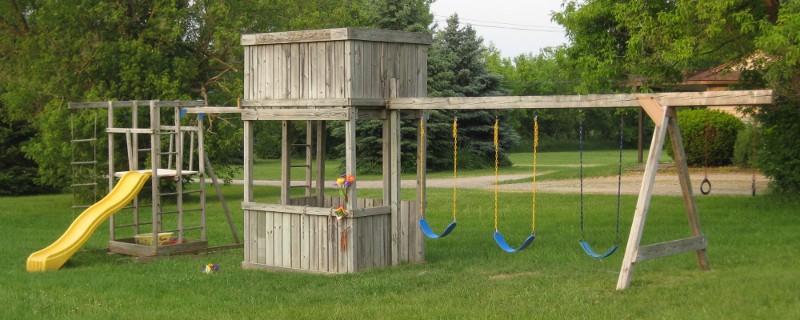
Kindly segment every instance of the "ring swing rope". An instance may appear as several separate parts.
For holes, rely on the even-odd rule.
[[[752,191],[751,196],[756,196],[756,174],[757,170],[755,166],[755,160],[757,144],[757,138],[758,130],[757,125],[754,121],[753,126],[753,142],[751,148],[750,164],[753,168],[752,176],[751,191]]]
[[[704,136],[705,140],[704,149],[704,178],[701,183],[700,188],[701,194],[708,195],[711,191],[711,183],[708,177],[708,163],[709,153],[708,148],[710,131],[709,120],[709,114],[707,111],[705,118]]]
[[[431,227],[424,214],[420,218],[419,223],[421,230],[427,237],[434,239],[445,237],[453,231],[456,226],[456,216],[457,196],[456,192],[457,188],[457,124],[457,118],[454,118],[453,123],[453,131],[452,131],[454,147],[454,160],[453,183],[453,204],[452,221],[441,234],[437,234]],[[423,118],[420,118],[419,128],[420,126],[420,146],[426,142]],[[419,148],[418,162],[422,162],[422,148]],[[422,200],[422,190],[420,190],[420,197],[419,195],[420,203],[419,205],[421,209],[423,205]]]
[[[583,155],[584,133],[584,127],[582,119],[580,122],[579,141],[580,149],[580,221],[581,239],[579,243],[580,245],[587,254],[592,257],[598,259],[606,258],[615,252],[618,248],[620,232],[621,191],[622,159],[624,127],[624,121],[622,115],[620,115],[620,145],[619,150],[618,175],[616,226],[615,237],[613,246],[603,253],[598,253],[593,250],[588,242],[585,238],[584,215],[584,206],[583,173]]]
[[[498,224],[498,210],[499,176],[498,172],[499,168],[499,120],[496,118],[494,126],[494,135],[493,139],[495,152],[495,172],[494,195],[494,217],[495,229],[494,238],[499,247],[506,252],[513,253],[525,249],[532,243],[535,238],[535,198],[536,186],[535,181],[536,159],[536,155],[538,143],[538,116],[535,116],[534,121],[534,178],[532,196],[533,200],[532,209],[532,228],[531,233],[519,247],[515,248],[510,246],[499,231]]]

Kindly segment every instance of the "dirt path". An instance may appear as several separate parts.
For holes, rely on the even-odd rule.
[[[710,173],[708,177],[712,185],[711,195],[751,195],[752,174],[746,173]],[[584,180],[584,192],[588,194],[617,194],[617,176],[589,178]],[[653,194],[660,195],[677,195],[681,194],[677,175],[670,171],[657,173]],[[576,179],[541,181],[537,182],[537,192],[566,193],[578,193],[580,189],[580,181]],[[476,177],[458,177],[458,189],[481,189],[492,190],[495,176],[478,176]],[[499,189],[503,191],[510,191],[529,192],[532,187],[530,182],[522,183],[502,184],[502,181],[512,181],[532,177],[529,173],[528,174],[502,175],[498,178],[501,182]],[[621,193],[637,195],[641,186],[642,173],[630,173],[622,176]],[[427,184],[428,188],[452,188],[453,182],[451,178],[440,178],[438,179],[428,179]],[[757,193],[763,193],[767,188],[769,180],[759,173],[756,177],[756,187]],[[700,183],[703,178],[703,173],[691,173],[691,180],[694,193],[699,195]],[[358,188],[382,188],[382,181],[358,181]],[[261,185],[280,186],[279,181],[271,181],[257,180],[253,184]],[[416,180],[403,180],[401,184],[402,188],[415,188]],[[234,180],[233,184],[242,184],[243,180]]]

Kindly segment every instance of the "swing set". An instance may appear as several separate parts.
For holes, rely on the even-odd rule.
[[[686,252],[695,252],[701,269],[708,270],[708,259],[705,251],[707,241],[700,228],[683,146],[676,115],[677,107],[703,105],[745,105],[769,103],[771,97],[769,92],[749,91],[745,92],[674,93],[617,95],[596,95],[568,97],[493,97],[471,98],[391,98],[388,108],[392,110],[475,109],[496,110],[501,109],[578,108],[641,107],[655,123],[655,129],[627,244],[616,289],[626,289],[635,263]],[[668,133],[675,156],[679,179],[692,237],[647,245],[640,244],[658,165],[658,163]],[[593,249],[586,235],[586,214],[583,209],[583,146],[585,133],[582,123],[580,132],[581,190],[581,234],[579,244],[589,257],[600,259],[608,257],[619,249],[621,204],[621,158],[618,164],[617,207],[615,238],[610,248],[603,252],[598,252]],[[499,228],[498,206],[498,160],[495,165],[495,229],[494,238],[500,248],[507,252],[517,252],[530,246],[535,238],[535,212],[537,137],[539,123],[535,123],[532,205],[532,233],[516,248],[509,245]],[[499,152],[498,139],[499,123],[496,119],[494,138],[496,153]],[[443,234],[429,233],[442,237],[452,232],[455,221],[456,216]],[[620,121],[620,144],[623,140],[624,121]],[[420,228],[430,230],[430,226],[423,217]],[[419,213],[424,216],[425,209],[423,205]],[[424,190],[424,177],[420,189]],[[454,200],[456,186],[454,182]]]
[[[493,237],[498,246],[505,252],[514,253],[525,249],[531,245],[535,239],[536,219],[536,194],[537,156],[539,140],[538,114],[534,117],[533,132],[533,147],[531,209],[531,234],[517,247],[510,246],[499,229],[499,119],[496,117],[493,127],[494,167],[494,226],[495,230]],[[615,252],[618,247],[620,225],[622,157],[624,120],[620,115],[620,137],[617,196],[616,225],[616,232],[613,246],[604,253],[596,253],[585,239],[584,217],[583,178],[583,158],[584,126],[581,120],[579,137],[580,143],[580,222],[581,236],[580,245],[589,256],[599,259],[606,258]],[[457,134],[457,117],[455,117],[452,124],[453,150],[454,154],[452,216],[452,220],[442,233],[437,233],[432,229],[423,212],[419,222],[420,229],[426,236],[432,239],[442,238],[450,234],[456,227],[457,207],[457,147],[458,143]],[[426,143],[424,125],[421,117],[420,122],[420,143]],[[422,160],[422,154],[418,154],[418,161]],[[419,199],[425,198],[420,195]],[[420,203],[420,208],[424,204]]]
[[[706,238],[701,230],[676,114],[676,108],[694,106],[746,106],[772,103],[772,92],[768,90],[538,96],[468,97],[428,98],[425,71],[427,46],[432,42],[430,34],[342,28],[242,35],[244,50],[244,92],[241,105],[241,115],[244,126],[244,194],[242,208],[245,212],[244,268],[279,268],[328,273],[347,273],[405,263],[416,263],[425,261],[424,234],[441,238],[453,233],[456,225],[456,209],[451,223],[440,233],[434,232],[426,219],[426,172],[425,168],[426,148],[424,143],[418,144],[420,158],[417,169],[417,201],[408,201],[401,198],[402,119],[416,119],[422,113],[420,136],[424,138],[427,112],[431,110],[569,109],[641,107],[656,125],[616,289],[625,289],[629,284],[634,265],[642,261],[693,251],[702,270],[709,269]],[[329,198],[320,192],[297,198],[292,197],[289,129],[282,132],[281,197],[278,204],[257,201],[254,192],[252,156],[255,122],[263,121],[292,121],[315,121],[323,129],[326,121],[344,121],[344,160],[347,173],[357,173],[357,122],[371,119],[382,120],[383,197],[379,199],[361,198],[356,183],[344,208],[352,215],[336,223],[331,223]],[[669,133],[691,234],[688,238],[640,246],[660,156]],[[317,131],[317,177],[324,177],[324,136]],[[506,246],[513,252],[522,250],[535,236],[535,206],[532,207],[532,235],[519,247]],[[347,249],[343,251],[336,246],[341,230],[347,230]],[[453,207],[457,209],[457,163],[454,163]],[[507,244],[496,222],[495,234],[498,245]],[[453,137],[455,151],[458,136]],[[305,148],[311,150],[310,141]]]

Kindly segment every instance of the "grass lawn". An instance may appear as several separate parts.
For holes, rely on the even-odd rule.
[[[574,178],[579,178],[579,152],[543,152],[537,154],[537,171],[542,174],[538,180],[552,180]],[[584,152],[584,176],[589,177],[613,175],[617,175],[619,156],[618,150],[594,150]],[[280,180],[280,159],[256,159],[254,163],[254,179],[259,180]],[[499,174],[532,174],[533,153],[512,153],[508,155],[514,165],[510,167],[499,168]],[[326,181],[332,181],[341,174],[338,168],[341,160],[328,160],[326,164]],[[623,150],[623,169],[638,167],[636,150]],[[459,177],[479,176],[493,173],[493,169],[473,170],[458,169]],[[428,172],[428,178],[448,178],[452,176],[452,171]],[[294,167],[291,174],[294,179],[302,179],[305,175],[304,168]],[[359,180],[381,180],[381,175],[358,175]],[[403,179],[415,179],[416,173],[403,173]],[[670,162],[671,160],[664,151],[661,158],[661,162]],[[292,163],[302,163],[304,159],[295,159]],[[242,179],[241,171],[235,179]],[[648,156],[646,149],[644,157]]]
[[[374,319],[440,318],[447,319],[731,319],[800,319],[800,250],[796,245],[800,237],[800,199],[787,200],[774,195],[751,197],[708,196],[696,198],[698,209],[709,244],[710,273],[699,270],[693,253],[643,262],[635,267],[631,288],[620,293],[614,290],[636,198],[632,196],[623,197],[621,251],[604,260],[590,259],[579,247],[578,195],[540,194],[537,199],[537,238],[531,247],[514,255],[500,251],[493,241],[492,192],[477,190],[460,191],[458,228],[446,238],[426,241],[426,263],[346,275],[331,276],[241,269],[242,249],[195,256],[180,256],[142,264],[124,256],[107,254],[108,227],[102,225],[86,245],[59,271],[33,274],[25,273],[26,256],[56,240],[72,221],[70,194],[0,198],[0,230],[5,266],[0,277],[0,318],[7,319]],[[689,236],[681,198],[654,196],[643,244]],[[603,251],[613,242],[615,196],[587,195],[587,236],[597,251]],[[500,195],[500,229],[512,245],[518,245],[530,232],[529,193],[504,193]],[[429,189],[429,219],[438,231],[449,221],[450,191]],[[215,195],[209,195],[210,245],[228,244],[232,241]],[[242,186],[228,186],[223,190],[241,231]],[[256,191],[262,201],[276,201],[280,190],[264,186]],[[206,275],[199,271],[209,261],[222,267],[216,274]],[[359,196],[378,197],[379,190],[360,190]],[[413,190],[404,190],[404,197],[413,198]]]

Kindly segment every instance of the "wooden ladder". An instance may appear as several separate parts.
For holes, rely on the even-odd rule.
[[[312,195],[313,184],[312,183],[312,165],[314,160],[313,143],[313,125],[312,121],[306,121],[306,130],[305,143],[296,144],[292,142],[291,129],[291,121],[286,120],[282,122],[282,154],[281,199],[281,203],[286,205],[290,204],[291,198],[291,189],[300,188],[304,188],[304,196],[308,197]],[[290,147],[299,148],[303,148],[305,152],[305,160],[303,164],[292,164],[291,153]],[[296,167],[304,169],[305,176],[300,184],[292,184],[291,175],[291,170]]]

